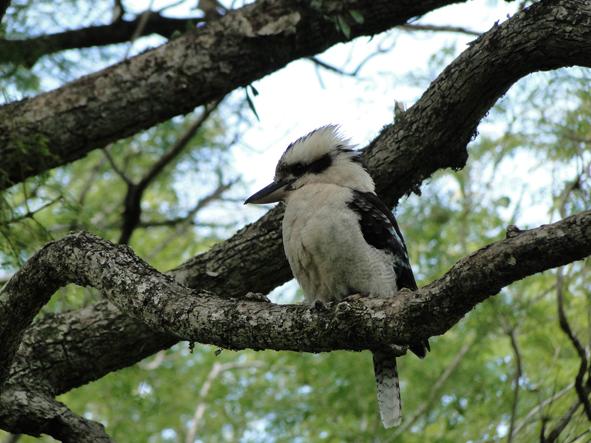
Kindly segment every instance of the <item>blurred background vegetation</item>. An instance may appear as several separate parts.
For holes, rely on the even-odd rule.
[[[219,352],[214,348],[183,343],[60,397],[73,411],[105,424],[108,433],[121,442],[217,442],[347,441],[446,442],[538,441],[541,428],[551,429],[564,417],[570,418],[558,442],[591,442],[589,423],[580,407],[571,412],[577,400],[573,385],[581,360],[558,322],[560,305],[570,325],[588,351],[591,339],[591,267],[588,259],[514,284],[478,307],[444,336],[432,339],[432,352],[423,362],[410,355],[399,360],[405,420],[401,428],[385,431],[379,422],[369,353],[302,354],[285,352]],[[29,180],[0,194],[0,280],[6,280],[27,258],[44,244],[73,230],[87,230],[112,241],[127,243],[156,269],[169,270],[232,234],[234,230],[262,213],[240,206],[256,174],[273,174],[257,167],[257,152],[244,139],[259,140],[262,135],[246,135],[257,122],[255,92],[241,90],[216,103],[99,150],[74,163]],[[533,75],[517,84],[490,112],[470,146],[470,161],[462,171],[440,171],[422,187],[422,194],[403,199],[396,213],[410,249],[411,261],[421,285],[441,276],[453,263],[478,248],[504,237],[506,226],[533,227],[589,208],[591,197],[591,72],[577,68]],[[377,37],[367,45],[329,50],[322,60],[332,60],[332,70],[314,60],[304,61],[319,77],[301,87],[343,92],[343,82],[350,86],[360,112],[373,105],[358,93],[386,80],[420,92],[463,49],[458,39],[475,38],[464,32],[429,32],[401,28]],[[162,37],[150,36],[122,44],[54,52],[31,62],[0,63],[0,96],[3,103],[37,94],[165,41]],[[113,2],[14,0],[0,28],[1,39],[21,39],[109,22],[114,9]],[[393,79],[386,63],[390,46],[403,33],[420,42],[428,39],[433,48],[422,70],[411,69]],[[101,295],[87,289],[68,287],[53,297],[45,312],[65,311],[95,302]],[[177,4],[187,15],[201,17],[195,1],[136,1],[123,3],[127,17]],[[302,300],[293,282],[273,292],[274,301],[295,302]],[[353,66],[371,56],[372,68],[351,76]],[[481,1],[473,10],[506,7],[501,1]],[[140,208],[136,223],[126,226],[124,213]],[[294,130],[281,139],[279,149],[301,134]],[[276,102],[274,111],[282,113],[286,103]],[[37,441],[22,435],[19,442]],[[12,438],[0,431],[0,441]],[[377,134],[373,128],[361,137]],[[388,121],[375,121],[376,129]]]

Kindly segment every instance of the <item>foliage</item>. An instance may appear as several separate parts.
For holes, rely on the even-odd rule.
[[[547,272],[514,284],[480,307],[444,336],[432,339],[432,352],[423,362],[410,355],[399,360],[405,416],[423,411],[403,434],[384,430],[379,423],[369,353],[304,354],[268,352],[216,352],[214,348],[197,345],[192,353],[185,342],[59,398],[77,413],[102,422],[116,441],[184,441],[199,403],[205,411],[197,431],[198,441],[240,441],[244,442],[319,441],[481,442],[507,439],[514,399],[516,359],[521,358],[523,371],[517,382],[520,393],[516,408],[514,441],[527,442],[537,440],[543,421],[552,426],[577,398],[571,386],[580,362],[569,340],[559,329],[556,311],[557,272]],[[460,172],[440,171],[421,191],[401,203],[398,216],[420,285],[435,279],[468,253],[504,236],[509,223],[525,228],[588,208],[591,197],[591,96],[588,71],[569,70],[537,75],[518,85],[495,107],[481,127],[482,134],[471,144],[469,165]],[[6,277],[43,244],[72,230],[84,229],[116,242],[119,235],[127,186],[123,176],[137,183],[188,127],[191,116],[174,119],[128,139],[121,140],[74,163],[6,191],[0,199],[0,264]],[[166,270],[203,251],[229,232],[236,218],[224,224],[208,221],[201,211],[169,226],[163,221],[181,219],[218,184],[234,178],[229,122],[237,104],[232,102],[201,129],[179,157],[151,182],[142,201],[142,223],[130,242],[134,250],[158,269]],[[65,80],[80,74],[75,60],[85,58],[80,53],[47,57],[36,71],[10,65],[0,76],[10,80],[6,100],[42,90],[42,76],[62,75]],[[588,344],[591,318],[590,264],[588,260],[564,268],[566,313],[580,339]],[[12,37],[30,35],[42,11],[51,10],[52,2],[15,2],[5,34]],[[64,311],[96,301],[100,294],[69,287],[53,299],[47,311]],[[428,70],[406,79],[408,83],[425,85],[457,51],[453,44],[437,54]],[[86,16],[89,24],[96,18],[89,3],[75,0],[60,3],[74,15]],[[212,382],[211,388],[202,399],[199,393],[215,365],[234,363],[244,366],[221,372]],[[570,423],[565,439],[584,433],[589,425],[580,410]],[[353,10],[348,18],[336,17],[339,28],[348,38],[349,24],[364,20]],[[43,19],[45,33],[65,26],[59,14]],[[94,50],[92,54],[112,61],[122,54],[119,50]],[[525,160],[534,166],[529,172],[519,165]],[[510,332],[517,338],[518,350],[511,346]],[[447,379],[441,379],[447,368],[452,368]],[[218,211],[226,203],[217,199]],[[254,108],[249,95],[247,106]]]

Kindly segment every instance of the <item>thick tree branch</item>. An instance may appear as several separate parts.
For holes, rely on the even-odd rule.
[[[24,433],[37,436],[47,434],[63,442],[70,443],[107,443],[112,441],[106,433],[101,424],[81,417],[75,414],[64,405],[50,397],[25,391],[21,389],[9,389],[0,392],[0,422],[3,428],[14,433]]]
[[[414,292],[406,291],[391,299],[372,299],[334,304],[325,311],[302,305],[277,305],[259,302],[227,300],[204,291],[194,293],[171,278],[159,273],[134,255],[129,248],[117,246],[86,233],[74,234],[47,245],[29,260],[0,293],[0,325],[12,325],[1,330],[0,382],[5,379],[23,330],[58,287],[70,283],[95,287],[123,311],[147,324],[152,329],[193,341],[235,349],[251,348],[319,352],[340,349],[357,350],[370,349],[395,343],[404,344],[417,339],[443,334],[475,306],[507,285],[529,275],[583,258],[591,254],[591,210],[553,224],[526,231],[483,248],[458,262],[443,277]]]
[[[378,191],[389,204],[393,204],[410,189],[418,191],[420,184],[436,170],[444,168],[462,169],[468,157],[466,146],[476,133],[477,125],[492,106],[517,80],[533,72],[574,65],[591,66],[591,4],[585,0],[546,0],[537,3],[490,30],[476,40],[440,74],[418,101],[376,138],[368,148],[366,158],[376,180]],[[417,169],[408,169],[410,163]]]
[[[465,65],[457,61],[440,75],[425,95],[392,126],[388,126],[372,144],[368,165],[383,199],[394,202],[439,168],[464,165],[466,154],[465,147],[472,130],[464,127],[475,128],[478,112],[466,116],[462,109],[466,104],[462,99],[464,91],[458,89],[458,85],[471,85],[466,90],[472,104],[476,95],[483,95],[479,87],[486,91],[497,89],[496,77],[489,78],[486,72],[475,75],[489,63],[495,66],[501,63],[494,55],[493,44],[501,48],[510,46],[510,42],[498,40],[499,29],[512,28],[516,34],[531,34],[530,45],[514,54],[504,53],[504,57],[523,67],[524,73],[541,63],[539,54],[533,48],[540,47],[540,41],[550,43],[561,35],[558,26],[550,39],[527,30],[536,29],[536,23],[526,20],[530,11],[526,10],[499,27],[494,28],[457,59],[464,60]],[[220,243],[207,252],[194,258],[170,273],[180,282],[190,287],[210,290],[229,297],[239,297],[248,292],[266,292],[292,278],[283,251],[280,227],[282,208],[275,208],[257,222],[242,229],[227,241]],[[125,340],[124,328],[129,327],[138,334],[142,327],[139,323],[114,314],[100,302],[95,311],[97,324],[102,325],[110,321],[122,327],[121,340],[111,342],[111,331],[100,327],[93,329],[93,321],[85,331],[84,339],[103,344],[99,349],[108,349],[122,361],[112,360],[101,351],[91,355],[79,352],[79,348],[66,341],[63,345],[75,358],[73,365],[79,367],[71,377],[52,370],[53,355],[42,351],[32,354],[40,360],[38,365],[45,368],[57,391],[63,392],[104,375],[117,367],[127,366],[149,354],[140,353],[134,341]],[[59,328],[78,327],[88,322],[84,312],[74,312],[58,317]],[[166,341],[146,328],[141,332],[156,352],[176,340],[167,335]],[[561,20],[577,24],[589,8],[585,5],[577,10],[559,8]],[[27,335],[42,340],[44,335],[36,336],[37,331],[52,327],[51,322],[40,319]],[[17,364],[14,371],[18,374],[27,374],[28,379],[44,373],[28,371],[23,365]],[[577,47],[587,48],[576,39],[572,41],[573,64],[575,56],[579,57]],[[560,56],[566,65],[569,51],[564,51]],[[18,355],[26,355],[31,350],[24,346]],[[546,8],[546,13],[553,17],[555,8]],[[445,128],[449,122],[450,132]]]
[[[142,29],[137,37],[153,34],[158,34],[169,39],[176,32],[183,32],[194,28],[196,23],[203,20],[199,18],[170,18],[162,16],[155,12],[146,11],[132,20],[115,20],[112,24],[94,26],[26,39],[14,40],[8,40],[0,39],[0,63],[8,63],[21,64],[31,67],[43,56],[66,50],[110,45],[129,41],[137,30]],[[144,27],[139,27],[142,17],[146,17]]]
[[[221,97],[239,86],[244,86],[284,66],[293,60],[318,53],[349,38],[339,31],[332,20],[341,15],[350,21],[351,37],[376,34],[436,8],[465,0],[375,0],[371,2],[360,0],[309,2],[290,0],[264,0],[234,11],[200,29],[173,40],[162,46],[45,94],[1,107],[0,114],[0,189],[51,168],[80,158],[90,151],[180,114],[187,113],[197,106]],[[364,17],[363,24],[356,23],[347,12],[353,9]]]

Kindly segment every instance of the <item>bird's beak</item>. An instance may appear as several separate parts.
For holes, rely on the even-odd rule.
[[[277,202],[283,199],[287,193],[287,186],[291,184],[294,180],[283,180],[281,181],[275,181],[263,188],[246,199],[245,204],[261,204],[272,203]]]

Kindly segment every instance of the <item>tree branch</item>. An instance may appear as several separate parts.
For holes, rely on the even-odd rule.
[[[556,425],[548,435],[547,438],[544,434],[543,428],[542,427],[541,439],[541,443],[554,443],[571,420],[581,405],[580,399],[577,399],[560,419]]]
[[[218,362],[214,363],[205,381],[201,386],[198,397],[198,403],[192,418],[190,422],[188,431],[185,440],[186,443],[193,443],[196,438],[196,434],[206,409],[206,398],[213,383],[222,373],[230,370],[250,368],[257,368],[262,366],[261,362],[253,361],[240,363],[240,362],[227,363],[223,364]]]
[[[1,23],[9,6],[10,6],[11,0],[0,0],[0,23]]]
[[[452,64],[453,68],[445,70],[417,103],[397,120],[395,125],[386,127],[366,154],[367,167],[374,177],[382,198],[392,204],[439,168],[464,165],[466,155],[465,147],[483,111],[480,106],[466,106],[487,91],[494,95],[507,86],[506,75],[489,75],[485,67],[490,63],[498,74],[502,60],[508,60],[507,72],[512,73],[517,66],[523,68],[518,77],[543,63],[539,51],[549,53],[548,64],[558,58],[565,64],[572,53],[572,61],[581,56],[577,48],[579,44],[584,52],[587,43],[572,40],[572,51],[559,51],[553,45],[563,32],[556,28],[550,36],[536,34],[536,17],[541,11],[554,17],[554,9],[540,5],[532,8],[536,15],[529,17],[531,10],[524,11],[500,27],[495,27],[476,42]],[[157,350],[166,348],[177,340],[169,335],[156,334],[136,320],[132,320],[107,307],[107,303],[99,303],[94,308],[92,322],[85,310],[66,313],[52,320],[39,319],[26,335],[26,344],[19,353],[11,379],[32,382],[36,376],[58,392],[63,392],[102,376],[116,368],[127,366]],[[244,228],[229,239],[216,245],[207,252],[190,260],[170,273],[178,281],[190,287],[204,289],[229,297],[239,297],[248,292],[267,292],[291,278],[291,273],[284,256],[280,228],[282,211],[280,207],[272,210],[257,222]],[[55,357],[41,346],[33,353],[35,339],[46,341],[48,335],[37,335],[40,330],[62,330],[78,329],[81,333],[80,343],[64,340],[53,333],[51,343],[60,343],[76,359],[66,364],[70,371],[62,372],[53,365]],[[566,22],[577,22],[588,13],[589,6],[576,4],[576,11],[570,6],[560,10],[558,28]],[[525,38],[519,35],[531,34],[530,45],[496,57],[492,47],[509,48],[513,33],[522,44]],[[129,338],[133,333],[144,338],[150,349],[138,348],[137,343]],[[98,352],[87,354],[92,347],[79,347],[85,340],[100,344]],[[118,340],[111,340],[114,332],[105,327],[110,321],[120,327]],[[28,355],[30,370],[19,357]],[[547,20],[540,19],[540,26],[548,25]],[[462,100],[465,92],[468,98],[467,103]],[[486,98],[489,107],[494,101]],[[124,328],[129,328],[132,334],[127,334]],[[466,85],[465,91],[457,85]],[[469,113],[463,108],[475,109]],[[582,33],[583,26],[577,26]]]
[[[591,403],[588,397],[588,390],[585,385],[585,377],[587,374],[588,363],[586,350],[571,328],[565,313],[564,308],[563,280],[562,271],[558,269],[556,279],[556,289],[558,317],[560,328],[565,333],[575,349],[580,360],[579,368],[575,380],[575,390],[586,414],[589,421],[591,421]]]
[[[516,236],[491,244],[456,263],[443,277],[416,291],[405,291],[391,299],[371,299],[333,304],[326,312],[302,305],[279,305],[246,301],[237,302],[218,297],[206,291],[193,292],[168,276],[162,275],[135,256],[129,248],[115,245],[86,233],[73,234],[48,244],[24,265],[0,292],[0,347],[0,383],[5,380],[24,329],[57,288],[68,283],[95,287],[121,310],[147,324],[150,328],[188,340],[235,349],[267,349],[318,352],[342,349],[349,350],[371,349],[396,343],[401,344],[444,333],[476,305],[512,282],[541,271],[578,260],[591,254],[591,211],[586,211],[553,224],[522,232]]]
[[[0,390],[0,422],[7,431],[15,433],[24,433],[36,436],[47,434],[65,443],[107,443],[112,441],[105,432],[104,428],[101,424],[76,415],[63,404],[42,394],[36,394],[20,389]]]
[[[417,23],[410,23],[399,26],[400,29],[407,31],[421,31],[436,32],[459,33],[474,36],[480,36],[481,33],[467,28],[458,26],[442,25],[423,24]]]
[[[141,180],[137,183],[128,182],[127,192],[124,201],[124,205],[123,222],[120,237],[117,243],[124,244],[129,243],[131,236],[140,223],[141,219],[141,203],[145,190],[162,171],[168,165],[180,154],[195,135],[204,124],[211,114],[220,104],[222,99],[219,99],[210,105],[206,105],[200,116],[192,122],[179,139],[175,143],[150,169]]]
[[[28,177],[80,158],[90,151],[180,114],[187,113],[197,106],[221,97],[239,86],[244,86],[284,66],[293,60],[321,52],[334,44],[350,39],[338,31],[330,19],[340,14],[350,19],[351,37],[374,34],[403,23],[408,19],[445,5],[465,0],[405,0],[394,2],[387,0],[364,1],[360,0],[324,0],[318,10],[309,2],[295,2],[291,0],[267,0],[257,2],[234,11],[200,29],[177,38],[164,45],[42,95],[0,107],[0,171],[0,190]],[[357,23],[347,14],[353,8],[365,18],[362,24]]]
[[[418,101],[401,116],[394,125],[386,127],[367,149],[366,158],[377,184],[378,191],[389,204],[393,204],[410,189],[418,192],[421,183],[437,169],[447,168],[460,169],[465,165],[468,155],[465,147],[475,135],[478,124],[492,106],[516,81],[532,72],[574,65],[591,66],[591,4],[584,0],[558,0],[538,2],[501,24],[495,26],[477,39],[439,75]],[[417,166],[417,171],[408,169],[409,162]],[[393,175],[396,180],[388,180],[382,175]],[[383,149],[389,145],[393,149]]]
[[[399,427],[394,430],[392,437],[393,440],[398,436],[404,434],[409,429],[428,411],[439,396],[441,390],[449,378],[459,366],[467,352],[471,349],[475,341],[475,337],[471,337],[462,347],[432,386],[428,397],[415,411],[412,416]]]
[[[146,11],[137,16],[134,20],[115,20],[111,24],[95,26],[25,39],[13,40],[0,40],[0,63],[22,64],[31,68],[41,57],[58,52],[66,50],[110,45],[129,41],[137,30],[141,30],[135,38],[152,34],[158,34],[168,39],[176,32],[183,32],[195,27],[196,23],[203,21],[199,18],[171,18],[162,16],[155,12]],[[140,28],[142,17],[146,17],[144,26]]]
[[[523,429],[529,424],[534,421],[531,421],[536,414],[546,406],[551,404],[558,399],[562,397],[570,391],[574,386],[574,384],[570,384],[561,390],[555,393],[541,402],[529,411],[515,426],[513,434],[515,436]]]
[[[522,360],[520,351],[515,332],[515,328],[511,328],[508,332],[512,350],[513,350],[515,363],[514,390],[510,422],[507,438],[507,443],[512,443],[515,433],[515,423],[517,415],[517,409],[519,398],[520,382],[522,375]]]

